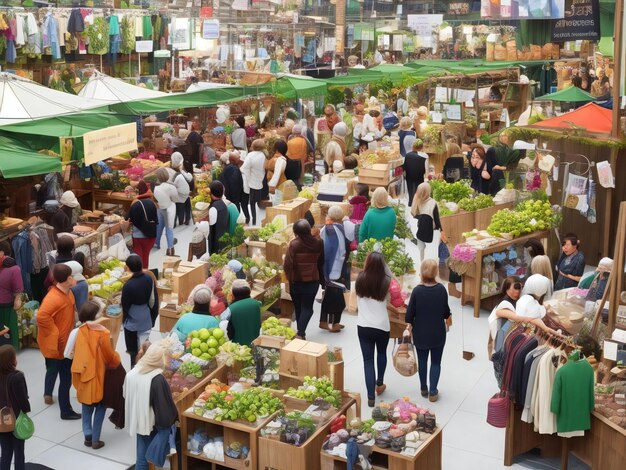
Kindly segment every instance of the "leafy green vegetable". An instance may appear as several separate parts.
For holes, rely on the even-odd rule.
[[[459,208],[469,212],[491,207],[494,205],[493,197],[489,195],[481,194],[471,198],[464,198],[459,201]]]
[[[452,183],[449,183],[444,180],[432,180],[430,182],[432,193],[432,198],[439,202],[442,201],[458,203],[461,199],[468,198],[473,192],[469,180],[463,180]]]

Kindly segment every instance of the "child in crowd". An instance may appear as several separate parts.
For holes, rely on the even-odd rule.
[[[356,195],[352,197],[349,201],[352,207],[351,221],[356,224],[360,224],[362,221],[368,209],[369,205],[369,188],[367,184],[358,183],[356,186]]]

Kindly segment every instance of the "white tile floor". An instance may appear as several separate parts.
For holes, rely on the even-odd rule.
[[[443,465],[445,470],[494,470],[503,468],[504,431],[489,426],[485,421],[487,400],[497,389],[491,366],[486,356],[487,312],[482,312],[480,319],[473,318],[470,307],[465,307],[463,315],[459,300],[451,297],[450,302],[454,317],[454,323],[449,333],[443,359],[441,379],[439,384],[440,398],[437,403],[429,403],[420,396],[417,376],[408,378],[399,375],[389,363],[385,377],[387,390],[381,398],[391,400],[404,396],[428,406],[436,413],[438,424],[443,427]],[[23,350],[18,357],[18,367],[26,373],[36,434],[26,445],[27,461],[43,464],[56,470],[66,470],[80,462],[80,468],[95,470],[123,470],[134,464],[135,454],[134,442],[124,430],[115,430],[107,418],[103,428],[102,439],[107,446],[95,451],[84,446],[80,421],[60,421],[58,404],[47,406],[43,403],[44,364],[39,350]],[[366,396],[360,351],[356,334],[356,316],[346,314],[343,323],[347,326],[342,333],[333,334],[320,330],[314,317],[306,333],[309,340],[343,347],[346,388]],[[178,239],[177,252],[186,257],[187,245],[191,238],[192,226],[175,228],[175,235]],[[151,267],[158,267],[165,252],[165,242],[163,248],[151,254]],[[123,334],[117,346],[125,366],[129,366],[128,356],[124,352]],[[475,356],[470,362],[462,358],[462,350],[474,351]],[[427,250],[427,258],[436,256],[436,243]],[[407,248],[416,257],[416,247],[407,241]],[[512,468],[537,468],[536,466],[515,464]],[[72,400],[76,410],[81,411],[73,391]],[[369,408],[364,404],[363,415],[369,416]],[[159,331],[153,331],[152,340],[160,337]],[[390,358],[393,346],[390,342],[388,353]],[[318,313],[321,304],[316,303],[315,308]]]

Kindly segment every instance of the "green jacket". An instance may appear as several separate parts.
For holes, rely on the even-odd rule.
[[[557,417],[557,432],[567,432],[585,430],[590,429],[590,414],[594,409],[594,370],[587,360],[580,360],[576,358],[569,358],[569,361],[557,370],[551,398],[551,410]]]
[[[393,238],[395,232],[396,216],[394,209],[391,207],[382,208],[382,209],[370,207],[370,208],[366,213],[360,227],[359,236],[359,242],[372,238],[378,240],[382,240],[386,238]]]
[[[234,336],[230,339],[237,344],[249,346],[259,335],[261,326],[261,310],[260,312],[261,303],[255,299],[247,298],[235,302],[228,307],[231,313],[230,322],[229,337],[231,333],[231,327],[234,331]]]
[[[237,225],[237,220],[239,216],[239,212],[234,204],[230,203],[227,208],[229,216],[229,220],[228,233],[232,236],[235,232]]]

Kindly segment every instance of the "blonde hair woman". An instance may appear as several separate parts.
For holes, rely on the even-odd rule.
[[[411,208],[411,213],[417,220],[418,226],[416,234],[417,244],[420,254],[420,260],[424,262],[426,245],[434,240],[434,230],[441,230],[441,240],[445,242],[447,241],[445,234],[442,230],[437,203],[431,196],[431,188],[429,183],[424,182],[419,185],[415,194]]]
[[[360,227],[359,238],[359,242],[372,238],[378,240],[382,240],[386,238],[391,238],[394,236],[396,221],[396,215],[394,210],[389,204],[389,196],[385,188],[379,187],[374,191],[371,201],[371,206],[366,213]]]
[[[412,137],[413,142],[417,138],[416,131],[412,130],[413,122],[411,118],[405,115],[400,121],[400,128],[398,132],[400,153],[405,158],[407,151],[407,147],[405,144],[405,140],[408,136],[409,140]]]

